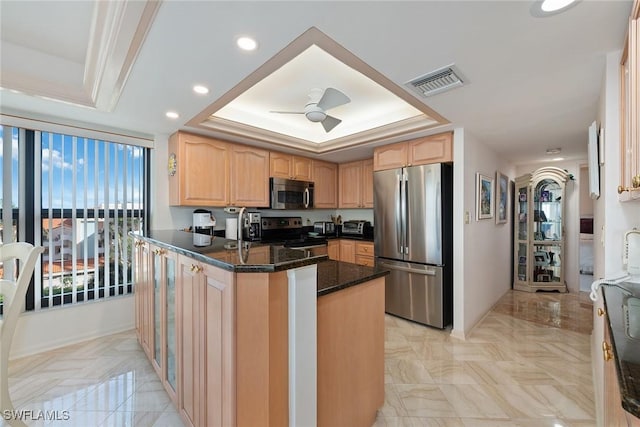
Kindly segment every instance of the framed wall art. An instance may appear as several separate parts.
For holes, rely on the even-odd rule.
[[[493,178],[477,172],[476,177],[476,219],[478,220],[494,218],[494,197]]]
[[[496,224],[503,224],[507,222],[509,215],[509,178],[505,175],[498,171],[496,173]]]

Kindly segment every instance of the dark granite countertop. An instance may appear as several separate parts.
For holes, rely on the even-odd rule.
[[[318,289],[318,297],[368,281],[390,274],[388,270],[377,267],[370,267],[349,263],[332,260],[328,260],[317,263]]]
[[[374,238],[372,237],[364,237],[353,235],[341,235],[339,236],[327,236],[327,240],[342,239],[352,240],[368,242],[374,243]]]
[[[154,230],[145,235],[131,234],[132,236],[156,245],[179,253],[205,263],[230,271],[241,272],[270,272],[286,270],[316,263],[327,259],[327,252],[326,247],[318,247],[307,249],[295,249],[285,248],[280,245],[273,245],[250,242],[239,242],[216,236],[209,236],[176,230]]]
[[[623,408],[632,415],[640,418],[640,338],[631,338],[626,332],[623,307],[626,303],[629,297],[624,291],[619,288],[611,286],[602,286],[603,291],[605,308],[607,314],[609,331],[612,338],[612,349],[614,353]],[[622,283],[619,285],[632,293],[633,297],[640,298],[640,284]]]

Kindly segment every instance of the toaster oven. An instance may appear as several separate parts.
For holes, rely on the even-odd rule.
[[[355,220],[350,220],[344,222],[342,226],[342,234],[344,235],[365,236],[371,227],[371,223],[369,221]]]
[[[324,221],[320,222],[314,222],[314,232],[319,234],[320,235],[334,235],[335,233],[335,226],[333,222],[327,221]]]

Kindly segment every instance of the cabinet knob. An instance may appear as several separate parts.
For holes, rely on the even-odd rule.
[[[603,341],[602,346],[603,353],[603,357],[604,361],[608,361],[612,359],[613,357],[611,350],[612,348],[610,344],[609,344],[605,341]]]
[[[163,255],[167,252],[165,250],[160,248],[156,248],[154,251],[154,254],[159,255]]]
[[[598,308],[597,311],[598,316],[602,317],[605,313],[605,312],[602,308]]]
[[[192,264],[190,268],[190,271],[193,273],[200,273],[202,271],[202,267],[197,265]]]

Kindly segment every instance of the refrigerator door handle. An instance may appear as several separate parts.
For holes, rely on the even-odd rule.
[[[401,170],[397,176],[398,182],[398,192],[400,200],[396,201],[396,206],[395,224],[396,228],[397,244],[398,252],[402,254],[403,252],[403,247],[402,222],[401,214],[403,207],[404,200],[402,188],[402,178],[403,174]]]
[[[409,240],[410,238],[408,222],[409,220],[409,197],[408,199],[409,190],[408,177],[405,173],[404,178],[404,184],[405,188],[404,192],[405,198],[405,207],[403,215],[403,221],[405,225],[404,248],[404,252],[407,256],[409,253]]]
[[[380,262],[379,266],[386,268],[407,272],[415,274],[434,276],[436,275],[436,270],[412,269],[414,268],[400,266],[383,262]]]

